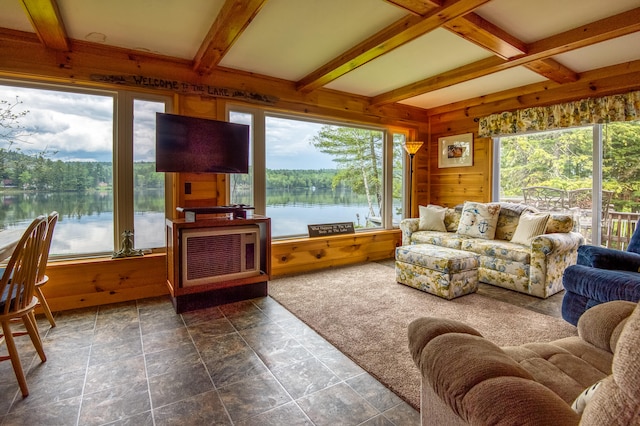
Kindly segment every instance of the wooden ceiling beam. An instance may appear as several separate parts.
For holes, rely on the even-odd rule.
[[[193,67],[194,71],[204,74],[209,74],[244,31],[259,12],[267,0],[227,0],[213,23],[194,58],[194,63]]]
[[[384,0],[388,3],[398,7],[414,15],[421,16],[425,16],[429,12],[435,8],[442,7],[443,3],[442,0]]]
[[[475,13],[471,13],[448,23],[443,26],[461,37],[486,49],[489,50],[501,58],[507,60],[527,53],[528,49],[526,43],[523,42]],[[532,62],[524,66],[529,69],[555,82],[562,83],[577,81],[578,74],[572,70],[552,59],[548,58]]]
[[[545,77],[550,80],[560,84],[565,83],[575,82],[579,77],[578,73],[563,65],[557,61],[551,58],[546,58],[524,64],[523,66],[532,71]]]
[[[612,39],[625,35],[640,31],[640,7],[546,38],[528,45],[528,53],[508,60],[495,57],[478,61],[382,94],[372,98],[372,105],[378,105],[396,102],[476,78],[519,66],[530,66],[535,68],[537,72],[545,72],[545,68],[555,68],[556,77],[563,73],[567,74],[567,81],[573,81],[570,75],[572,71],[567,69],[555,61],[550,59],[552,56]],[[534,61],[544,61],[537,64],[532,64]]]
[[[431,118],[431,124],[435,127],[450,126],[452,122],[505,111],[510,111],[532,105],[540,106],[570,101],[591,96],[605,96],[632,90],[640,90],[640,60],[629,62],[583,72],[577,82],[566,84],[559,84],[547,82],[534,83],[521,88],[511,89],[436,107],[428,110],[428,114]]]
[[[499,57],[506,60],[526,54],[528,49],[526,43],[518,39],[474,12],[473,12],[443,24],[443,27],[464,39],[494,53]],[[549,58],[529,63],[524,66],[548,79],[558,83],[575,82],[578,77],[576,72]],[[422,14],[436,6],[417,0],[386,0],[395,4],[399,1],[404,9],[416,14]]]
[[[60,51],[68,51],[70,46],[66,31],[56,0],[22,0],[21,3],[36,33],[42,44],[48,48]]]
[[[489,0],[446,0],[442,7],[436,8],[427,13],[426,17],[410,16],[403,18],[382,30],[363,42],[355,46],[300,80],[296,84],[297,89],[303,92],[308,92],[323,86],[349,72],[391,51],[396,48],[440,27],[447,22],[470,12]]]
[[[458,18],[445,24],[444,28],[475,44],[492,52],[503,59],[509,59],[513,57],[525,54],[527,50],[526,44],[490,22],[486,20],[476,13],[471,13],[463,17]]]

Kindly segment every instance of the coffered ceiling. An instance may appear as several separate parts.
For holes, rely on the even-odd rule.
[[[373,105],[381,105],[396,102],[427,109],[549,80],[559,83],[577,81],[585,71],[640,60],[640,0],[231,0],[0,0],[0,32],[18,35],[22,32],[35,33],[47,48],[61,51],[72,50],[75,40],[101,44],[191,61],[194,71],[207,74],[220,67],[292,81],[301,92],[309,92],[323,88],[370,97]]]

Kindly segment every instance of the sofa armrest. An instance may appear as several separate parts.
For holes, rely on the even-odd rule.
[[[587,342],[599,348],[607,351],[613,353],[620,333],[627,319],[632,313],[638,304],[627,301],[616,300],[604,303],[594,306],[581,315],[578,321],[578,333],[581,338]]]
[[[584,238],[581,234],[574,232],[570,232],[566,233],[555,233],[545,234],[534,237],[531,241],[531,246],[532,252],[542,254],[546,256],[553,254],[560,254],[575,251],[584,243]]]
[[[418,366],[421,361],[421,354],[426,345],[433,339],[441,335],[449,333],[464,333],[481,337],[481,334],[472,327],[458,321],[443,318],[427,317],[423,317],[414,320],[409,324],[408,331],[409,349],[414,361]]]
[[[523,419],[537,419],[531,424],[568,425],[578,424],[579,416],[555,393],[534,380],[530,374],[496,345],[480,336],[476,330],[457,321],[433,318],[420,318],[409,325],[409,345],[414,360],[422,375],[422,387],[427,386],[456,415],[471,424],[496,424],[513,425],[522,424]]]
[[[402,233],[402,245],[407,245],[411,244],[411,240],[410,240],[412,233],[418,231],[419,222],[419,218],[408,218],[401,220],[399,226]]]
[[[587,245],[583,245],[578,248],[578,255],[577,264],[601,269],[616,270],[622,270],[638,272],[640,267],[640,254],[607,248],[599,246]]]

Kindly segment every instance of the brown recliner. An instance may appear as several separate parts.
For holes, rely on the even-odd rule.
[[[422,425],[563,425],[640,425],[640,310],[634,302],[614,301],[595,306],[584,313],[578,323],[578,335],[546,343],[531,343],[518,346],[500,347],[485,339],[472,327],[456,321],[439,318],[418,318],[409,325],[409,347],[414,360],[422,375],[421,410]],[[601,381],[581,415],[572,408],[572,403],[584,390]]]

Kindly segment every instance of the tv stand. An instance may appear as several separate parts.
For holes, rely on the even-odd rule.
[[[166,219],[167,269],[167,283],[175,310],[179,313],[267,295],[267,286],[271,271],[271,219],[260,215],[244,219],[222,217],[204,218],[191,222],[181,219]],[[190,275],[189,270],[206,272],[194,280]],[[197,239],[193,246],[187,243],[194,235]],[[235,270],[239,259],[243,259],[240,266]]]
[[[199,207],[178,207],[175,209],[179,212],[185,213],[190,212],[197,216],[199,214],[221,214],[232,213],[234,219],[247,219],[247,210],[255,210],[255,207],[248,206],[243,204],[235,204],[237,205],[223,206]]]

